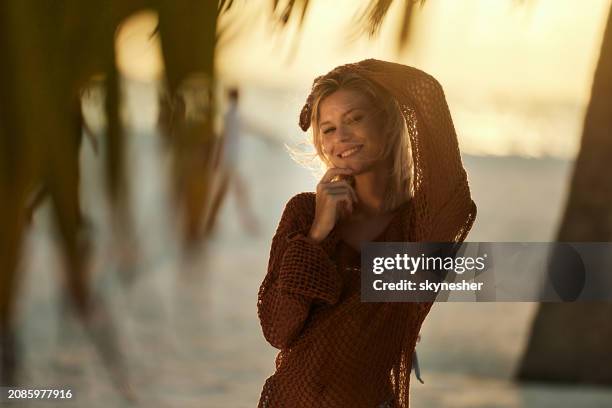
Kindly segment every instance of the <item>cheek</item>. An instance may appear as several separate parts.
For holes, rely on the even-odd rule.
[[[321,144],[322,153],[325,158],[329,161],[332,161],[333,157],[330,153],[332,146],[329,142],[322,141]]]
[[[368,141],[367,156],[374,160],[379,160],[381,159],[385,149],[385,143],[384,145],[383,135],[374,133],[370,135],[372,137],[368,137]]]
[[[367,141],[370,148],[374,150],[378,150],[381,148],[383,136],[381,127],[371,125],[364,129],[364,136]]]
[[[322,142],[320,146],[321,146],[322,154],[326,156],[327,156],[330,148],[328,144],[324,142]]]

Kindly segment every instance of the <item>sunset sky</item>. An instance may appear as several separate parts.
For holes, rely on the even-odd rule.
[[[477,90],[484,89],[549,97],[586,99],[588,88],[611,0],[589,0],[588,7],[572,0],[529,0],[522,3],[514,0],[429,0],[418,10],[413,39],[409,49],[397,54],[395,44],[396,30],[403,1],[396,1],[379,37],[373,40],[364,38],[352,43],[348,40],[349,33],[355,28],[354,20],[366,2],[361,0],[337,0],[333,2],[313,0],[302,31],[296,40],[295,23],[284,30],[275,29],[271,23],[269,1],[236,1],[233,10],[221,20],[221,25],[230,24],[228,41],[221,43],[218,54],[218,69],[221,74],[235,80],[280,84],[308,82],[316,75],[338,64],[368,57],[391,59],[420,67],[443,79],[452,87],[471,82]],[[156,17],[151,13],[140,13],[119,35],[120,62],[125,73],[138,78],[149,79],[161,73],[157,41],[148,39]],[[289,50],[294,43],[299,46],[292,59]]]
[[[429,0],[417,12],[412,47],[400,55],[396,54],[395,39],[404,1],[396,1],[379,37],[370,42],[365,38],[352,44],[346,38],[354,26],[355,15],[363,8],[364,1],[342,0],[331,2],[314,0],[305,23],[294,59],[290,63],[288,50],[295,34],[292,26],[284,32],[274,31],[269,23],[269,7],[261,7],[261,2],[245,2],[226,18],[241,22],[235,40],[220,49],[219,70],[226,75],[246,80],[292,82],[310,81],[314,76],[344,62],[370,57],[395,60],[422,68],[452,87],[461,87],[468,83],[477,92],[511,93],[515,96],[529,95],[541,98],[587,98],[593,69],[611,0],[589,0],[588,5],[569,0],[530,0],[522,2],[511,0]]]
[[[571,0],[428,0],[422,8],[417,9],[410,48],[397,52],[396,41],[404,1],[396,1],[378,37],[371,40],[365,37],[353,42],[349,38],[359,27],[354,23],[368,1],[358,0],[313,0],[301,32],[296,31],[297,13],[286,29],[281,30],[272,23],[270,0],[252,1],[236,0],[232,10],[220,19],[219,27],[227,27],[228,34],[218,46],[217,59],[218,72],[224,81],[246,85],[268,86],[307,89],[313,78],[340,64],[367,58],[386,59],[415,66],[432,74],[442,83],[448,96],[455,104],[470,107],[471,111],[457,114],[459,122],[463,122],[466,136],[461,139],[469,145],[469,135],[484,132],[500,135],[481,142],[481,136],[475,136],[474,143],[502,151],[516,144],[510,133],[534,133],[518,145],[526,145],[525,155],[539,155],[537,146],[526,146],[535,140],[540,145],[540,131],[503,117],[474,118],[478,106],[500,102],[516,106],[561,104],[584,106],[589,97],[592,77],[611,0],[589,0],[588,5]],[[129,19],[119,33],[117,41],[118,59],[121,70],[126,76],[147,82],[159,77],[163,71],[160,57],[159,40],[148,38],[156,23],[156,14],[144,12]],[[572,144],[559,147],[561,155],[570,156],[576,151],[577,137],[572,135]],[[563,130],[574,134],[579,131],[580,118],[569,118],[571,123],[563,126]],[[517,128],[509,130],[503,121],[512,122],[509,126]]]

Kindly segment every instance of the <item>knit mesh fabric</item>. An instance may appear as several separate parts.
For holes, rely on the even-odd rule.
[[[315,212],[315,193],[303,193],[295,196],[287,204],[272,242],[268,270],[258,294],[258,313],[264,335],[270,344],[280,350],[276,359],[276,372],[265,382],[258,407],[353,407],[376,408],[388,400],[389,406],[405,408],[409,407],[409,387],[412,358],[420,328],[431,307],[432,302],[412,303],[360,303],[359,256],[341,241],[335,228],[320,244],[310,240],[308,234]],[[398,208],[389,226],[378,239],[384,241],[440,242],[460,242],[465,239],[476,217],[476,207],[471,198],[466,174],[461,161],[456,134],[442,88],[433,77],[415,68],[388,62],[369,59],[335,68],[324,77],[352,71],[378,84],[396,99],[404,115],[410,136],[414,167],[414,194],[409,203]],[[310,96],[300,115],[300,126],[305,132],[310,125]]]

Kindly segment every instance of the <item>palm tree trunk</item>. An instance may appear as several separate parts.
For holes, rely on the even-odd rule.
[[[603,384],[612,384],[612,303],[542,303],[534,320],[531,335],[517,375],[520,380],[527,380]],[[592,86],[591,97],[585,118],[580,151],[576,161],[565,211],[558,234],[558,240],[570,242],[591,241],[612,241],[612,172],[610,167],[612,163],[612,13],[611,9],[604,35],[599,59]]]

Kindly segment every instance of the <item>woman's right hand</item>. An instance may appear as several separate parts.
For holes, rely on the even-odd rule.
[[[334,227],[340,215],[340,203],[345,203],[345,207],[350,213],[353,209],[353,203],[357,201],[357,196],[352,186],[345,180],[331,181],[338,176],[349,176],[353,173],[351,169],[331,168],[326,172],[317,186],[316,193],[316,207],[314,220],[309,232],[309,237],[315,241],[319,242],[326,238]]]

